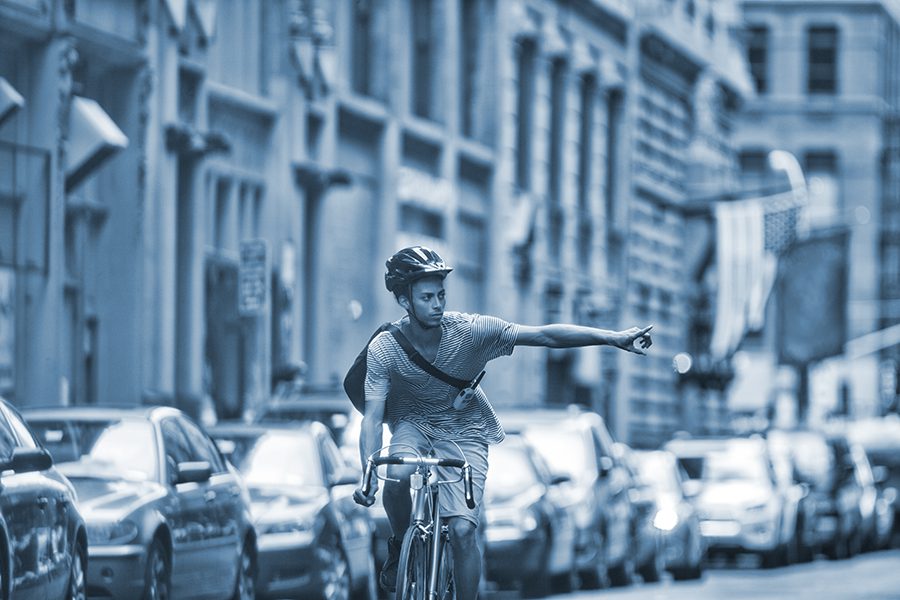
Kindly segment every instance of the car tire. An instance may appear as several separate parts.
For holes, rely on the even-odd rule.
[[[145,586],[143,596],[143,600],[169,600],[171,596],[171,572],[168,552],[161,538],[155,538],[148,549],[146,565]]]
[[[232,596],[232,600],[254,600],[256,596],[256,574],[255,555],[251,543],[248,539],[244,543],[238,563],[238,571]]]
[[[649,560],[638,568],[638,572],[645,583],[656,583],[660,581],[662,572],[664,571],[664,556],[658,549]]]
[[[343,552],[335,542],[327,547],[328,561],[321,576],[323,584],[320,597],[324,600],[349,600],[351,593],[351,580],[349,564]]]
[[[85,548],[81,544],[76,543],[74,549],[75,551],[72,557],[67,596],[67,600],[86,600],[87,596],[86,589],[86,572],[85,568],[87,556]],[[2,590],[2,581],[0,581],[0,590]]]
[[[632,583],[634,571],[634,567],[631,559],[626,557],[620,564],[608,569],[608,574],[611,587],[622,587],[630,585]]]

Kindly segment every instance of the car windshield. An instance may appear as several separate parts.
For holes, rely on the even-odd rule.
[[[760,482],[769,481],[769,477],[764,458],[754,453],[726,452],[714,452],[707,455],[704,465],[702,479],[715,482],[740,481]]]
[[[485,486],[485,497],[487,501],[501,497],[511,497],[519,494],[539,483],[538,475],[523,448],[512,448],[501,445],[491,448],[489,468]]]
[[[796,469],[802,479],[817,489],[823,490],[830,489],[834,462],[833,452],[824,438],[818,435],[812,434],[798,433],[791,436],[790,442]]]
[[[72,477],[108,477],[135,480],[155,480],[157,476],[157,463],[156,440],[152,423],[138,417],[106,420],[29,420],[32,429],[63,472]]]
[[[677,494],[680,490],[680,484],[673,463],[664,456],[653,454],[643,454],[637,456],[637,477],[642,484],[647,485],[660,494]]]
[[[592,479],[596,475],[597,469],[583,442],[583,438],[577,430],[539,427],[534,427],[526,430],[525,435],[544,459],[551,473],[569,476],[574,481],[580,481]]]
[[[234,444],[234,448],[229,457],[232,463],[243,473],[245,482],[253,486],[285,486],[298,487],[315,486],[320,487],[325,484],[315,440],[312,435],[302,432],[268,432],[258,436],[224,436],[216,434],[217,442],[226,439]]]

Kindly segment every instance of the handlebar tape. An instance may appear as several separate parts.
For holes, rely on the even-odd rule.
[[[463,467],[463,476],[466,504],[469,509],[474,509],[476,505],[474,494],[471,466],[467,465]]]

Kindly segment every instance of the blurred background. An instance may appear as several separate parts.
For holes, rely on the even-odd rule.
[[[490,365],[483,384],[510,436],[492,452],[483,523],[484,592],[534,597],[615,586],[606,597],[637,597],[663,578],[658,597],[896,597],[900,507],[900,0],[0,0],[0,397],[0,520],[15,525],[0,546],[8,586],[105,597],[225,595],[373,600],[390,530],[382,507],[366,511],[350,500],[357,483],[359,418],[344,395],[340,381],[375,328],[403,314],[383,285],[384,259],[406,245],[435,247],[455,270],[447,280],[448,309],[491,314],[523,324],[569,322],[611,329],[653,324],[653,346],[645,357],[606,348],[559,350],[524,348]],[[185,547],[201,559],[207,571],[183,568]]]
[[[900,3],[892,1],[566,0],[345,0],[0,0],[0,393],[16,405],[170,404],[207,423],[252,415],[282,385],[313,397],[343,397],[338,383],[374,328],[401,313],[382,281],[385,257],[410,243],[433,246],[457,269],[448,280],[449,309],[494,314],[520,323],[572,322],[614,329],[653,323],[654,346],[646,358],[597,348],[564,351],[525,349],[491,367],[483,384],[495,405],[581,405],[602,414],[615,438],[637,448],[655,448],[679,431],[703,436],[897,413],[900,316]]]

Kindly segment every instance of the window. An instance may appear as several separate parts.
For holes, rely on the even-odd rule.
[[[751,75],[755,83],[756,90],[758,94],[764,94],[768,92],[768,81],[767,77],[769,36],[769,29],[765,26],[758,25],[750,27],[748,31],[747,54]]]
[[[531,190],[531,157],[532,149],[531,144],[533,117],[533,100],[535,81],[536,45],[532,40],[525,40],[520,42],[518,47],[517,68],[516,165],[516,185],[519,190]]]
[[[179,419],[179,423],[191,447],[191,452],[194,460],[205,461],[209,463],[214,473],[220,473],[226,470],[218,450],[213,441],[196,425],[192,422],[185,419]]]
[[[564,60],[558,59],[553,61],[551,69],[551,107],[549,141],[549,170],[548,177],[551,208],[549,212],[550,222],[550,253],[555,257],[559,257],[563,226],[562,211],[562,186],[563,154],[565,135],[565,109],[566,88],[568,65]]]
[[[743,189],[752,190],[763,190],[770,183],[769,178],[769,172],[767,160],[767,153],[763,150],[754,149],[741,151],[738,158],[741,181]]]
[[[817,26],[808,28],[807,47],[808,58],[807,91],[811,94],[835,94],[837,90],[837,68],[838,34],[836,27],[827,26],[823,27]]]
[[[433,106],[434,100],[433,88],[435,81],[435,63],[436,59],[435,37],[432,29],[434,21],[434,3],[430,0],[415,0],[411,3],[412,23],[412,60],[411,103],[412,111],[415,115],[427,118],[434,118]]]
[[[579,222],[578,235],[578,251],[581,267],[589,267],[591,260],[591,251],[592,221],[590,192],[591,194],[591,169],[593,153],[593,137],[594,109],[597,87],[596,78],[592,75],[587,75],[581,78],[581,120],[579,150],[578,189]]]
[[[804,217],[807,225],[813,228],[828,227],[838,223],[841,203],[839,191],[838,172],[838,161],[835,153],[826,150],[806,152],[804,159],[808,190],[808,203],[804,210]]]
[[[476,131],[476,120],[475,109],[479,91],[478,89],[481,42],[481,21],[479,17],[479,0],[461,0],[461,23],[460,32],[461,36],[460,93],[460,130],[463,135],[474,138]]]
[[[607,222],[611,224],[615,222],[615,201],[618,190],[618,144],[622,115],[622,93],[616,90],[610,92],[607,98],[606,114],[607,120],[606,143],[606,156],[605,205]]]
[[[352,24],[353,34],[351,38],[351,83],[354,91],[363,95],[371,95],[373,91],[372,80],[372,70],[371,65],[373,50],[373,20],[372,15],[373,9],[370,0],[355,0],[353,4],[352,17]]]

